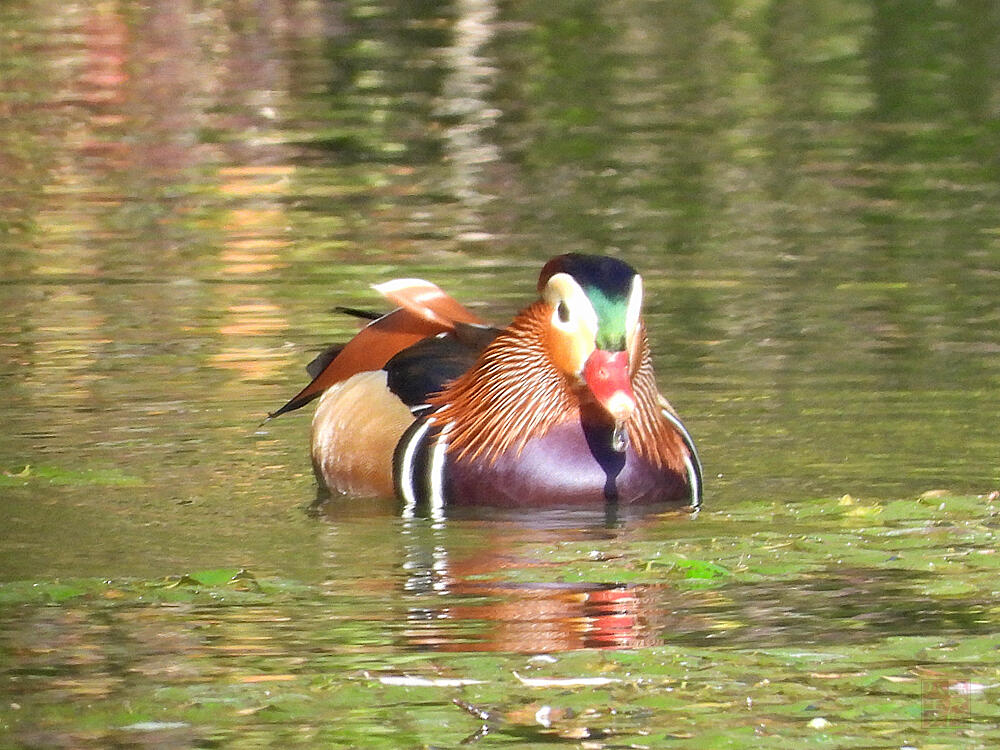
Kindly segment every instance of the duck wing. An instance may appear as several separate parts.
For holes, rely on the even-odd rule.
[[[501,330],[486,326],[457,323],[453,331],[420,341],[394,355],[384,367],[387,373],[387,387],[414,412],[426,405],[430,396],[441,391],[451,381],[459,377],[475,365],[482,350],[494,340]]]
[[[320,354],[306,369],[314,379],[281,407],[268,415],[269,419],[300,408],[319,396],[326,389],[358,373],[381,369],[396,354],[421,341],[441,334],[454,332],[457,326],[481,326],[480,319],[432,283],[418,279],[397,279],[373,287],[401,307],[372,321],[347,343],[333,347]]]

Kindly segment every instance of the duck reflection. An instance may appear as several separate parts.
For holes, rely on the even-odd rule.
[[[615,555],[614,548],[655,539],[664,522],[682,524],[689,513],[654,509],[641,516],[622,517],[613,507],[603,511],[553,511],[532,516],[492,513],[443,518],[404,517],[398,521],[399,558],[393,573],[400,620],[393,630],[406,646],[452,652],[469,651],[548,653],[588,648],[605,649],[636,648],[661,644],[670,633],[709,629],[707,618],[696,613],[709,592],[681,590],[659,583],[622,583],[630,575],[635,561]],[[342,503],[329,503],[319,507],[324,517],[335,522],[342,520],[346,511]],[[375,581],[368,581],[372,591],[380,587]]]

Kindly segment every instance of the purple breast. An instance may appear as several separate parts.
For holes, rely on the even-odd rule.
[[[629,444],[624,452],[616,452],[611,447],[610,428],[604,425],[594,426],[578,422],[568,422],[556,426],[542,437],[529,441],[520,452],[510,451],[500,456],[492,463],[482,459],[457,460],[448,455],[443,474],[445,494],[448,504],[506,507],[651,503],[686,503],[692,500],[686,476],[654,466],[636,453]]]

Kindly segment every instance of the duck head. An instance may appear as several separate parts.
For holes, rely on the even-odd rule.
[[[576,254],[565,254],[552,259],[543,267],[538,286],[542,299],[549,309],[547,347],[553,363],[568,379],[583,403],[594,402],[609,416],[614,426],[612,445],[618,451],[625,450],[625,426],[637,407],[632,384],[632,377],[639,361],[640,317],[643,290],[641,276],[628,264],[610,257]]]

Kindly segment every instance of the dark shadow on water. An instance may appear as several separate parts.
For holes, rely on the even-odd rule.
[[[506,523],[536,529],[616,528],[624,525],[655,520],[688,520],[697,517],[697,512],[688,506],[674,503],[620,505],[611,502],[600,506],[582,508],[578,506],[554,506],[535,509],[518,509],[459,506],[447,508],[439,515],[425,507],[418,507],[408,514],[401,502],[393,498],[375,497],[359,498],[336,495],[318,487],[316,497],[305,512],[310,516],[332,522],[379,517],[419,518],[436,521]]]
[[[656,504],[621,506],[609,502],[602,507],[589,508],[569,507],[544,508],[527,511],[521,509],[473,508],[463,507],[448,510],[448,517],[454,521],[483,521],[508,523],[538,529],[581,528],[614,528],[669,518],[680,521],[692,518],[695,514],[685,507],[679,507],[675,504]]]

